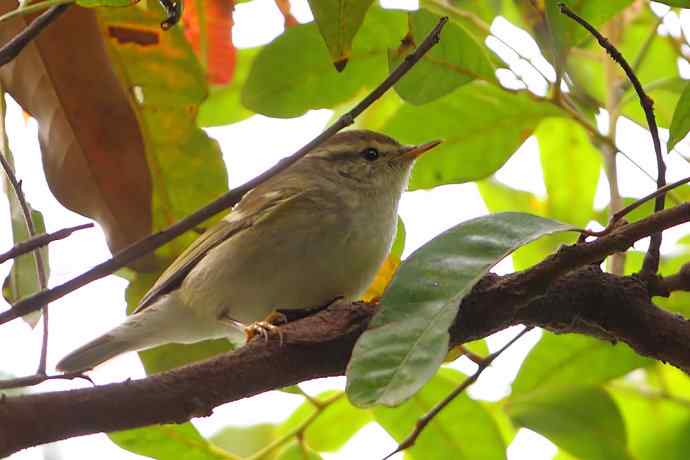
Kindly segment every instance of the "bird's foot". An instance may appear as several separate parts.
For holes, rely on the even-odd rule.
[[[272,334],[278,336],[280,345],[282,346],[284,342],[284,335],[278,326],[288,322],[287,316],[279,311],[273,311],[263,320],[251,324],[245,327],[244,330],[247,342],[248,342],[258,335],[263,338],[266,343]]]

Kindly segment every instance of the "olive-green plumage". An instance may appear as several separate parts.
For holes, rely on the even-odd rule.
[[[436,142],[414,147],[401,145],[390,137],[369,131],[353,130],[340,133],[246,195],[224,219],[200,236],[163,274],[141,301],[139,307],[124,323],[65,357],[56,367],[66,372],[89,369],[123,352],[144,349],[170,342],[189,343],[226,336],[239,343],[245,338],[242,325],[260,321],[274,310],[314,307],[326,304],[336,298],[357,299],[369,285],[390,249],[396,228],[398,202],[406,186],[414,159],[423,152],[435,146]]]

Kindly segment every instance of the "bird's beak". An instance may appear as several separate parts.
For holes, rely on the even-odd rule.
[[[430,142],[413,146],[406,146],[402,148],[401,153],[401,157],[412,159],[416,159],[426,152],[432,149],[438,145],[443,141],[439,140],[435,140]]]

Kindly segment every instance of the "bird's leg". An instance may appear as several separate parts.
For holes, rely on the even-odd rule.
[[[278,325],[284,324],[288,322],[288,318],[285,314],[278,310],[273,310],[263,321],[258,321],[244,327],[247,343],[257,335],[260,335],[267,342],[270,334],[277,334],[279,338],[280,344],[282,346],[284,342],[284,336]]]

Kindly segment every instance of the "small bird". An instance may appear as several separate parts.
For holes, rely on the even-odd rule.
[[[365,130],[349,130],[337,134],[286,169],[247,193],[226,217],[204,233],[172,263],[143,298],[135,312],[120,325],[69,354],[56,365],[63,372],[85,371],[124,352],[141,350],[168,343],[190,343],[224,336],[239,344],[257,333],[266,336],[287,318],[284,313],[325,306],[337,299],[356,300],[365,292],[390,250],[396,229],[398,204],[416,158],[440,143],[435,141],[415,146],[406,146],[385,135]]]

